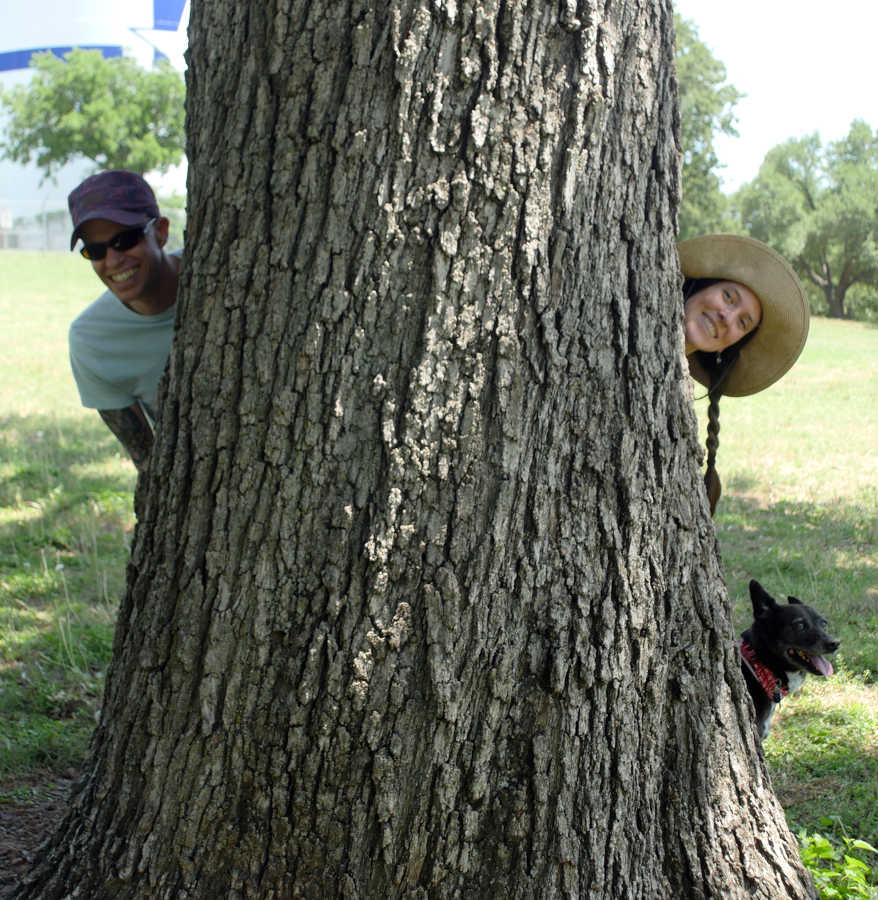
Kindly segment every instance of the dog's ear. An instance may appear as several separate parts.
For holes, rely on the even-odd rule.
[[[788,596],[788,603],[791,604],[796,604],[801,605],[802,601],[801,601],[797,598],[792,596]]]
[[[768,615],[776,605],[774,598],[766,592],[756,579],[750,581],[749,586],[751,599],[753,606],[754,614],[757,619]]]

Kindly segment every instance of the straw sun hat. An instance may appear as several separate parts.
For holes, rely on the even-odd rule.
[[[727,234],[713,234],[687,239],[677,246],[682,273],[687,277],[719,279],[741,283],[750,288],[760,301],[762,308],[762,319],[753,337],[741,349],[740,356],[723,388],[723,395],[742,396],[757,393],[772,384],[788,371],[800,354],[807,338],[809,323],[809,307],[801,283],[788,263],[775,250],[752,238]],[[709,377],[696,358],[696,353],[689,356],[690,372],[695,379],[709,388]]]

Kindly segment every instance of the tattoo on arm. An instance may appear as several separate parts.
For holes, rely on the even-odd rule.
[[[146,470],[149,456],[153,441],[153,431],[137,402],[131,406],[122,409],[98,411],[103,420],[125,448],[138,470],[142,472]]]

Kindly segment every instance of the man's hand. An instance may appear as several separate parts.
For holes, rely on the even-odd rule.
[[[146,471],[150,452],[153,444],[153,433],[152,428],[139,404],[136,403],[128,407],[114,410],[98,410],[100,415],[109,428],[126,449],[139,472]]]

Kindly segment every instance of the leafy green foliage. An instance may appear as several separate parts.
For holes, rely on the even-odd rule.
[[[684,238],[725,229],[727,197],[720,191],[719,164],[713,145],[714,136],[718,134],[735,135],[733,108],[742,95],[731,85],[726,83],[726,68],[698,38],[695,24],[675,14],[676,46],[676,61],[680,106],[680,136],[683,153],[682,176],[682,201],[679,217],[679,237]]]
[[[804,829],[800,831],[798,836],[802,861],[812,874],[822,900],[842,900],[846,898],[860,898],[867,900],[876,896],[870,881],[874,884],[873,869],[855,853],[878,856],[878,850],[865,841],[849,838],[841,826],[840,838],[831,839],[818,832],[809,833]],[[823,827],[840,825],[837,819],[825,818],[820,821]]]
[[[69,161],[80,156],[91,160],[101,169],[124,168],[140,173],[154,170],[165,171],[182,160],[184,144],[184,108],[185,88],[182,76],[164,59],[150,72],[128,57],[105,59],[100,51],[75,49],[62,60],[48,51],[33,55],[32,64],[36,71],[29,83],[0,93],[0,103],[9,115],[3,149],[4,157],[20,164],[35,160],[48,178]]]
[[[871,317],[878,312],[878,138],[864,121],[855,120],[845,138],[824,147],[817,134],[786,141],[768,152],[755,180],[741,188],[733,201],[748,234],[775,247],[793,264],[802,279],[812,287],[812,309],[839,318],[849,317],[855,309],[860,316]]]

